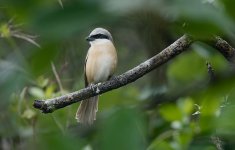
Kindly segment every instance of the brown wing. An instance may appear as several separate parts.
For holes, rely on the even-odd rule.
[[[88,53],[85,60],[84,69],[84,75],[85,87],[89,86],[88,85],[88,83],[86,73],[86,66],[88,55]]]

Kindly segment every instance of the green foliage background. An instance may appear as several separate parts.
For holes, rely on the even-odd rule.
[[[95,149],[108,150],[139,150],[146,149],[150,150],[217,149],[219,145],[226,149],[233,149],[235,145],[235,123],[234,118],[235,78],[230,76],[221,80],[215,84],[208,86],[209,78],[206,65],[207,61],[211,63],[216,74],[224,74],[229,75],[234,68],[234,64],[230,64],[220,53],[205,43],[197,42],[192,45],[187,52],[181,54],[166,64],[133,83],[121,88],[101,95],[100,97],[98,117],[94,125],[90,127],[85,127],[78,124],[74,118],[78,103],[48,114],[43,114],[32,107],[33,100],[50,98],[84,88],[83,73],[83,65],[88,47],[85,38],[95,27],[105,27],[112,33],[118,53],[119,61],[116,74],[120,74],[159,52],[183,34],[188,33],[198,38],[205,40],[216,34],[226,39],[231,45],[235,45],[235,2],[231,0],[177,0],[173,1],[167,0],[118,0],[64,0],[60,1],[54,0],[1,0],[0,8],[0,149],[76,149],[91,150]],[[58,84],[52,69],[54,63],[62,84],[62,89]],[[171,101],[155,106],[154,102],[166,98]]]

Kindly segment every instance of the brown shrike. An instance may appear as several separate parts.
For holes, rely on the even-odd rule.
[[[90,47],[87,54],[84,67],[84,72],[85,86],[91,86],[98,83],[103,82],[109,79],[113,74],[117,64],[117,55],[116,50],[113,44],[113,40],[111,35],[106,29],[100,28],[95,28],[86,39],[89,43]],[[81,102],[76,114],[76,118],[79,123],[91,125],[94,121],[96,118],[96,113],[98,110],[98,102],[99,96],[95,96]],[[95,91],[98,92],[100,91]]]

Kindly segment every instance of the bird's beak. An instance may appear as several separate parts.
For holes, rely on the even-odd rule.
[[[92,37],[88,36],[87,38],[86,36],[86,41],[90,42],[91,41],[96,40]]]

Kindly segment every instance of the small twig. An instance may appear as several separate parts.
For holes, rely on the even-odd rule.
[[[215,80],[215,78],[214,69],[213,69],[211,64],[209,63],[211,62],[207,62],[206,61],[207,69],[209,76],[210,82],[216,81]]]
[[[208,73],[210,80],[211,83],[214,83],[216,81],[215,76],[214,69],[213,69],[211,64],[209,63],[211,62],[208,62],[206,63],[207,67]],[[214,143],[217,149],[218,150],[223,150],[222,143],[222,142],[218,136],[211,136],[211,141],[212,139],[213,145]]]
[[[37,37],[35,36],[28,35],[26,34],[20,33],[16,34],[18,33],[14,33],[13,32],[12,37],[14,37],[25,40],[34,45],[40,48],[42,47],[36,42],[35,41],[32,37]]]
[[[20,92],[20,97],[18,103],[18,114],[21,115],[22,113],[22,104],[24,100],[27,89],[27,87],[24,87],[21,93]],[[29,106],[27,105],[26,105],[27,107]]]
[[[53,62],[51,62],[51,66],[54,74],[56,78],[56,80],[59,86],[61,94],[63,94],[64,90],[62,86],[61,81],[57,72],[55,66]]]
[[[218,50],[219,50],[219,51],[229,62],[234,63],[235,63],[235,49],[224,40],[218,36],[215,36],[211,43],[212,46]]]
[[[61,81],[57,72],[55,66],[53,62],[51,62],[51,64],[52,70],[58,84],[60,89],[60,93],[63,94],[63,90],[64,91],[62,86]],[[52,114],[52,117],[54,121],[63,134],[64,134],[64,129],[62,124],[58,121],[56,117]]]
[[[2,28],[5,28],[0,31],[0,38],[8,38],[12,37],[25,40],[26,41],[40,48],[40,45],[34,40],[39,36],[35,36],[23,33],[19,27],[23,24],[13,24],[14,18],[13,18],[11,19],[7,22],[8,23],[2,25]],[[6,33],[3,32],[5,31]]]

